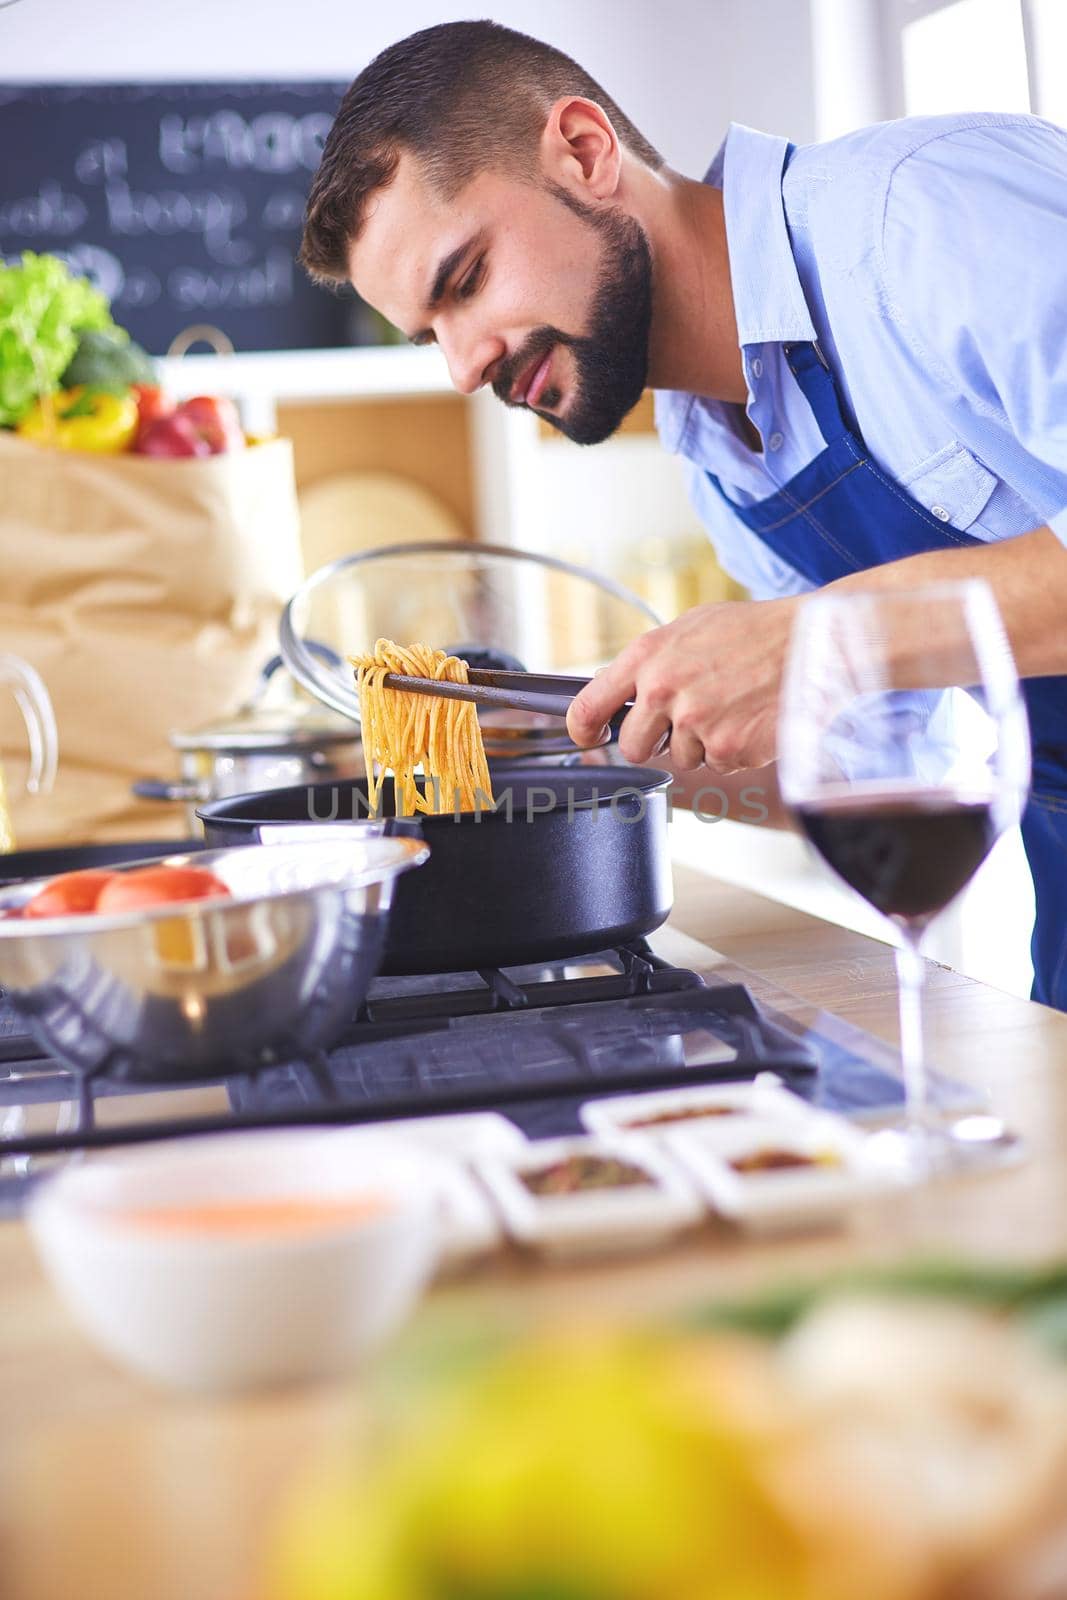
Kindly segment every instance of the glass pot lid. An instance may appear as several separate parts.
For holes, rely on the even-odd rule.
[[[347,656],[370,651],[378,638],[387,637],[403,644],[423,642],[460,656],[486,652],[500,665],[519,666],[532,672],[590,676],[639,635],[660,622],[646,602],[614,580],[557,558],[473,541],[428,541],[379,548],[339,559],[315,572],[287,603],[280,625],[281,654],[294,679],[322,703],[358,722],[360,704]],[[559,719],[496,709],[480,715],[487,752],[496,757],[575,751]]]

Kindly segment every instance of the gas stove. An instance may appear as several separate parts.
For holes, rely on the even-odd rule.
[[[140,1085],[77,1076],[43,1053],[0,998],[0,1199],[11,1200],[56,1157],[82,1149],[239,1128],[392,1121],[409,1116],[487,1109],[500,1110],[533,1138],[577,1132],[582,1101],[617,1093],[777,1074],[796,1092],[817,1105],[854,1115],[891,1110],[903,1101],[899,1071],[888,1047],[825,1013],[812,1011],[752,974],[722,963],[710,949],[681,940],[689,966],[668,960],[675,937],[666,929],[652,939],[568,961],[499,970],[377,980],[348,1028],[330,1051],[211,1083]]]

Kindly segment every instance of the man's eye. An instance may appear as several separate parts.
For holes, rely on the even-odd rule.
[[[470,298],[476,291],[482,279],[484,258],[479,258],[471,270],[456,288],[456,297],[460,299]]]

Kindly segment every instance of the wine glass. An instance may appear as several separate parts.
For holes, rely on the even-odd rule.
[[[990,585],[978,579],[889,593],[821,591],[804,602],[798,611],[785,673],[779,725],[779,777],[783,797],[814,847],[839,877],[893,924],[900,939],[896,950],[908,1163],[916,1171],[952,1167],[975,1157],[975,1122],[954,1122],[931,1107],[923,1044],[921,942],[930,924],[967,884],[1000,834],[1020,820],[1031,775],[1026,712],[1008,639]]]

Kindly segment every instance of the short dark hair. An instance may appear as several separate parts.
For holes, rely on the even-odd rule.
[[[595,101],[609,117],[622,143],[652,169],[662,168],[663,158],[589,74],[561,50],[490,21],[462,21],[427,28],[387,48],[356,78],[345,95],[324,145],[322,158],[309,193],[300,261],[314,279],[328,283],[346,280],[348,250],[360,231],[366,197],[392,180],[403,150],[416,155],[429,179],[446,198],[456,194],[475,174],[492,166],[511,166],[527,171],[550,105],[568,93]],[[499,117],[494,129],[487,124],[490,109]]]

